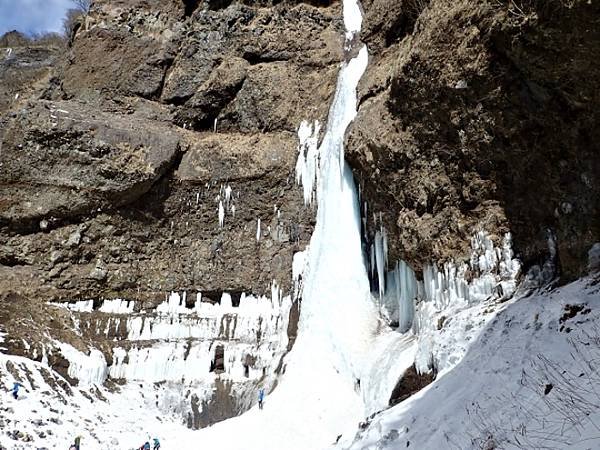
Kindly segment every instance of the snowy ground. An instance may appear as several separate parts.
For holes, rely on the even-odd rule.
[[[160,413],[154,402],[155,389],[152,385],[148,386],[127,385],[122,388],[119,393],[112,393],[103,388],[78,389],[70,387],[66,381],[43,365],[24,358],[14,356],[0,355],[0,380],[7,390],[11,387],[14,379],[19,379],[28,391],[21,390],[19,400],[14,400],[8,391],[3,393],[0,405],[0,448],[14,449],[37,448],[68,448],[75,436],[81,435],[84,448],[95,449],[127,449],[141,446],[151,432],[155,436],[166,437],[165,442],[174,445],[177,441],[177,436],[186,431],[178,422],[176,417]]]
[[[538,449],[599,449],[600,442],[600,282],[587,278],[549,292],[541,292],[509,302],[490,322],[469,349],[467,355],[454,369],[447,372],[415,396],[376,416],[365,429],[354,435],[345,435],[337,448],[357,450],[409,448],[424,449]],[[570,319],[569,311],[581,310]]]
[[[376,415],[362,431],[356,427],[372,410],[381,409],[396,378],[414,360],[417,340],[414,336],[384,333],[377,341],[373,354],[374,364],[367,383],[362,384],[362,397],[384,400],[378,404],[365,406],[355,385],[326,362],[327,348],[308,336],[297,343],[297,356],[291,359],[279,387],[266,398],[264,410],[253,409],[241,416],[199,431],[188,430],[180,422],[180,417],[162,413],[154,402],[159,392],[176,386],[127,384],[116,394],[104,388],[72,389],[72,395],[67,394],[67,383],[40,363],[14,356],[0,355],[0,382],[8,388],[16,373],[28,389],[17,402],[5,391],[0,404],[0,446],[9,449],[66,447],[76,434],[82,435],[86,449],[134,448],[150,437],[160,436],[164,448],[207,446],[225,449],[321,449],[333,446],[339,434],[344,434],[335,449],[393,449],[397,448],[438,449],[520,448],[597,449],[600,445],[600,366],[600,282],[587,278],[552,291],[543,291],[499,305],[499,312],[490,305],[482,304],[462,310],[440,331],[437,341],[440,347],[450,346],[461,330],[470,329],[473,340],[464,358],[454,368],[441,373],[437,380],[418,394],[394,407]],[[13,439],[15,430],[22,434]]]

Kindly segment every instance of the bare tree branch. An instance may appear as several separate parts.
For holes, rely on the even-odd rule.
[[[93,0],[72,0],[76,8],[84,13],[85,13],[89,12],[92,1]]]

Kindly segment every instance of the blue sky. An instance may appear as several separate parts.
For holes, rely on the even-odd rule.
[[[0,0],[0,36],[8,31],[16,30],[24,33],[57,32],[62,32],[62,21],[68,8],[73,8],[72,0]]]

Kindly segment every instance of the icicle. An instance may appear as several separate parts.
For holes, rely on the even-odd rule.
[[[387,271],[388,263],[388,242],[386,230],[382,228],[382,232],[383,240],[382,245],[383,243],[384,261],[384,266]]]
[[[227,205],[229,204],[231,197],[232,189],[228,184],[225,189],[225,200]]]
[[[400,288],[400,294],[398,298],[399,302],[399,332],[407,332],[412,326],[415,310],[415,301],[418,290],[418,285],[415,273],[408,265],[405,261],[401,260],[397,266],[396,271]]]
[[[223,206],[222,201],[219,201],[219,209],[218,213],[219,217],[219,226],[222,227],[223,227],[224,223],[225,211]]]
[[[381,300],[385,292],[385,260],[384,239],[382,233],[379,231],[377,231],[375,237],[375,256],[377,273],[378,277],[379,291],[379,296]]]
[[[134,302],[118,299],[112,300],[104,300],[99,310],[101,312],[115,314],[128,314],[133,313],[134,309]]]
[[[261,220],[259,217],[257,223],[256,240],[257,242],[260,241],[261,235]]]
[[[299,153],[296,168],[296,177],[297,183],[302,185],[303,188],[304,202],[307,205],[312,202],[316,184],[317,186],[319,174],[317,169],[319,164],[319,158],[318,137],[320,130],[320,125],[318,121],[314,121],[314,125],[310,125],[307,121],[303,121],[298,130],[299,144],[298,149]]]

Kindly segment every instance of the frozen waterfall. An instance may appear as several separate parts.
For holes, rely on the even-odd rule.
[[[361,358],[377,326],[377,313],[370,295],[368,279],[362,253],[360,232],[361,222],[359,207],[352,172],[343,159],[343,143],[345,130],[356,115],[356,86],[367,65],[367,48],[363,46],[356,57],[343,67],[340,73],[335,97],[331,108],[326,132],[319,150],[320,162],[317,190],[318,209],[316,226],[310,244],[300,323],[301,337],[318,336],[321,347],[328,346],[331,357],[338,369],[359,377]],[[336,326],[341,319],[345,326]]]
[[[361,214],[352,172],[344,160],[344,135],[348,126],[356,116],[357,98],[356,93],[357,85],[367,66],[368,54],[366,46],[361,46],[354,58],[342,64],[324,135],[320,147],[318,141],[321,124],[306,121],[299,125],[299,155],[296,167],[297,181],[302,184],[305,203],[317,202],[317,220],[309,246],[302,259],[303,269],[294,263],[294,274],[302,273],[303,287],[298,334],[295,344],[285,360],[285,371],[275,390],[267,394],[264,410],[253,409],[244,414],[201,431],[201,439],[218,442],[220,448],[239,449],[239,441],[231,430],[261,430],[245,434],[244,448],[271,449],[315,449],[329,447],[340,433],[354,429],[357,423],[364,418],[366,410],[359,388],[361,378],[367,375],[373,353],[373,343],[380,327],[379,312],[371,294],[361,243]],[[344,0],[344,22],[346,26],[347,46],[353,45],[362,20],[357,0]],[[377,386],[372,392],[386,392],[387,386]],[[384,348],[390,349],[389,338]]]

